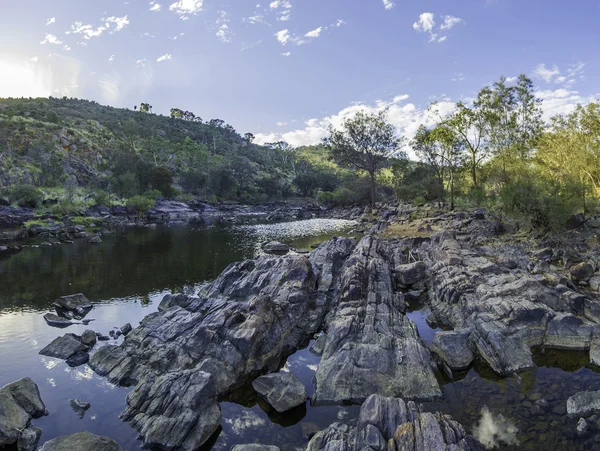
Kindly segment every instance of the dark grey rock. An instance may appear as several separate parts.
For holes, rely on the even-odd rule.
[[[47,324],[53,327],[63,328],[71,325],[74,323],[69,319],[65,318],[52,313],[46,313],[43,317]]]
[[[582,226],[585,222],[585,216],[582,212],[577,214],[573,215],[567,220],[566,226],[568,230],[573,230],[578,228]]]
[[[582,262],[577,264],[570,268],[570,275],[572,280],[576,282],[585,282],[589,281],[594,274],[594,267],[590,263]]]
[[[310,351],[313,354],[317,356],[321,356],[322,355],[326,340],[326,334],[321,334],[315,341],[313,345],[311,346]]]
[[[27,444],[33,443],[32,431],[27,429],[32,418],[39,418],[45,414],[46,408],[40,396],[39,390],[36,384],[30,378],[25,378],[9,384],[0,389],[0,447],[17,443],[21,439]]]
[[[79,351],[68,358],[66,359],[66,363],[71,367],[75,367],[80,366],[88,362],[90,357],[88,353],[84,351]]]
[[[96,342],[97,341],[97,337],[96,332],[93,331],[88,329],[83,332],[81,336],[81,342],[85,345],[89,347],[93,346]]]
[[[584,418],[580,418],[578,422],[576,427],[577,435],[582,436],[583,436],[587,435],[590,429],[590,427],[588,423]]]
[[[418,261],[413,263],[408,264],[400,265],[394,268],[396,278],[399,283],[405,286],[411,286],[425,279],[427,274],[427,267],[422,261]]]
[[[444,362],[453,370],[459,370],[466,369],[473,361],[474,357],[469,340],[470,329],[466,331],[442,331],[436,333],[432,346],[433,351],[437,353]]]
[[[73,334],[65,334],[64,336],[56,338],[48,345],[39,352],[39,354],[65,360],[74,355],[80,352],[86,352],[89,348],[85,345]]]
[[[270,445],[254,444],[244,444],[240,445],[236,445],[231,448],[231,451],[280,451],[280,447]]]
[[[96,234],[97,235],[94,235],[87,241],[91,244],[98,244],[102,243],[102,239],[101,239],[100,235]]]
[[[289,247],[286,245],[282,243],[275,241],[271,241],[273,242],[266,243],[263,247],[263,251],[267,253],[280,254],[285,254],[289,252]]]
[[[255,391],[269,403],[274,408],[279,412],[285,412],[306,402],[306,389],[299,379],[294,374],[287,372],[281,373],[275,373],[262,376],[253,381],[252,385]]]
[[[121,327],[120,331],[123,335],[127,335],[132,329],[132,327],[130,323],[126,323],[125,325]]]
[[[115,441],[107,437],[94,435],[88,432],[81,432],[74,434],[65,436],[61,436],[48,441],[41,447],[39,451],[122,451],[121,446]]]
[[[55,300],[52,305],[57,308],[69,311],[76,311],[80,309],[87,310],[93,308],[91,302],[81,293],[70,295],[62,296]]]
[[[75,413],[80,417],[78,418],[83,418],[88,409],[91,407],[90,403],[79,399],[71,399],[69,402],[70,407],[72,408]]]
[[[34,427],[26,427],[21,434],[17,442],[17,447],[19,451],[35,451],[42,433],[41,429]]]

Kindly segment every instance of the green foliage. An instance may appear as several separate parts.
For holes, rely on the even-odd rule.
[[[156,189],[151,189],[153,190],[149,190],[143,193],[143,196],[149,199],[155,200],[161,198],[163,195],[164,194],[160,191]]]
[[[7,190],[9,201],[22,207],[35,208],[39,207],[42,203],[44,199],[44,195],[42,191],[32,186],[20,184],[12,187]]]
[[[155,167],[150,170],[148,177],[149,185],[152,190],[157,190],[162,193],[162,195],[166,197],[170,197],[174,196],[175,192],[173,186],[173,176],[172,171],[165,167]]]
[[[86,207],[85,203],[75,200],[65,198],[61,200],[56,204],[49,207],[49,210],[52,214],[61,216],[72,215],[81,215]]]
[[[333,207],[344,207],[352,205],[356,202],[356,194],[349,189],[344,187],[341,187],[332,192],[318,192],[318,200],[325,205]]]
[[[155,201],[152,199],[142,195],[137,195],[127,200],[127,207],[132,210],[136,212],[138,216],[143,216],[145,212],[149,210],[154,207]]]
[[[110,194],[103,190],[98,190],[94,192],[93,196],[95,204],[105,206],[109,206],[111,202],[110,201]]]

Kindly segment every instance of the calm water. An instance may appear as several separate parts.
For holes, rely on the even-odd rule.
[[[126,450],[137,450],[140,444],[133,429],[119,420],[129,388],[118,387],[95,375],[86,365],[72,370],[63,361],[38,355],[38,351],[57,336],[66,332],[81,333],[88,327],[103,333],[129,322],[135,327],[144,316],[155,311],[164,294],[170,292],[194,292],[198,285],[217,276],[229,263],[259,254],[261,242],[277,239],[297,248],[308,248],[335,235],[351,235],[354,223],[317,219],[270,225],[185,227],[128,230],[105,236],[101,245],[90,245],[84,241],[51,247],[30,247],[15,255],[0,260],[0,386],[26,376],[34,378],[51,415],[33,421],[43,432],[41,443],[57,436],[85,430],[114,438]],[[590,367],[588,354],[548,351],[537,355],[538,368],[512,377],[501,379],[480,363],[448,380],[440,376],[444,397],[444,402],[426,404],[427,408],[450,413],[471,431],[479,420],[482,408],[488,406],[493,416],[502,415],[519,430],[514,436],[520,445],[498,443],[501,449],[595,449],[593,444],[575,435],[576,419],[566,419],[565,400],[580,389],[600,390],[600,374]],[[279,445],[283,450],[304,449],[311,435],[335,421],[354,422],[358,414],[359,406],[337,406],[312,407],[309,403],[283,415],[275,412],[248,387],[237,391],[222,402],[222,430],[214,436],[209,448],[227,451],[233,444],[254,442]],[[96,306],[88,316],[95,320],[88,326],[74,325],[65,330],[48,327],[42,317],[57,296],[83,291]],[[314,392],[312,381],[320,359],[310,352],[311,341],[289,358],[282,370],[295,373],[305,385],[309,396]],[[435,333],[424,320],[430,313],[427,307],[418,307],[408,313],[426,342],[431,342]],[[81,420],[67,403],[72,397],[90,401],[91,407]]]

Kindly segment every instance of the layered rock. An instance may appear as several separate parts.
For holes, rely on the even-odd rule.
[[[39,451],[117,451],[122,451],[121,446],[113,440],[107,437],[94,435],[88,432],[81,432],[70,435],[61,436],[48,441],[41,447]]]
[[[325,285],[329,279],[323,273],[323,265],[313,263],[305,256],[294,255],[286,257],[265,256],[231,265],[197,297],[169,296],[162,301],[158,312],[147,316],[138,327],[129,333],[122,345],[101,347],[90,361],[90,366],[98,373],[117,383],[138,383],[127,399],[128,406],[122,417],[140,431],[145,445],[192,450],[201,446],[220,425],[220,411],[216,399],[255,376],[277,370],[282,360],[297,349],[301,343],[317,331],[327,311],[330,298],[328,291],[319,291],[316,287]],[[331,264],[340,267],[353,246],[352,240],[332,240],[329,245],[331,249]]]
[[[40,434],[40,430],[30,426],[31,419],[43,416],[46,412],[45,406],[40,396],[39,390],[36,384],[30,378],[25,378],[7,385],[0,389],[0,447],[19,443],[19,449],[34,449]]]
[[[441,391],[434,375],[430,355],[418,335],[416,327],[401,311],[404,302],[402,294],[393,290],[392,269],[395,265],[394,252],[390,251],[388,243],[371,236],[365,236],[343,266],[340,284],[338,305],[327,323],[327,332],[321,361],[315,377],[316,388],[313,404],[338,404],[345,401],[362,402],[370,395],[376,393],[386,396],[400,396],[409,399],[430,400],[441,396]]]
[[[599,306],[598,302],[579,295],[565,286],[553,288],[542,283],[540,279],[521,269],[510,270],[475,252],[467,245],[456,240],[454,234],[446,232],[437,236],[425,249],[430,267],[430,299],[432,311],[439,322],[454,329],[472,328],[469,339],[477,353],[497,374],[506,375],[533,367],[531,348],[536,345],[567,349],[588,349],[596,336],[600,335],[600,326],[592,320]]]
[[[293,374],[289,373],[276,373],[258,377],[252,384],[256,392],[262,397],[278,412],[285,412],[306,402],[306,389],[300,380]]]
[[[473,437],[467,434],[462,426],[446,414],[423,412],[421,408],[411,401],[407,403],[401,399],[372,395],[362,404],[357,426],[353,428],[339,423],[335,423],[323,431],[317,433],[308,444],[307,451],[357,451],[361,450],[384,451],[408,450],[455,451],[483,451],[484,447]]]

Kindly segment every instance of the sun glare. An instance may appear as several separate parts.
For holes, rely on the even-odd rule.
[[[48,97],[51,93],[49,79],[47,75],[47,71],[40,67],[37,67],[37,63],[30,62],[22,64],[12,63],[0,60],[0,97]]]

